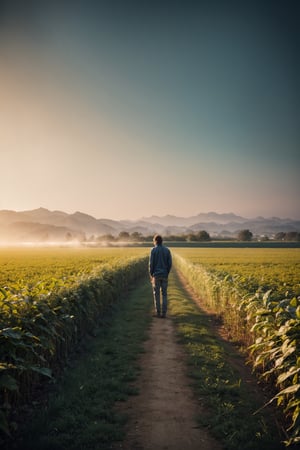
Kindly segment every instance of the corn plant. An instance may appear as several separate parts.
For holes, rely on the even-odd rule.
[[[272,300],[271,290],[267,292],[262,297],[259,293],[249,300],[247,307],[249,319],[255,322],[251,329],[256,337],[255,342],[250,348],[251,352],[255,356],[254,363],[254,367],[262,370],[262,375],[266,380],[270,380],[277,385],[278,391],[276,395],[271,399],[269,403],[276,401],[278,406],[282,407],[289,423],[288,432],[287,445],[300,443],[300,356],[299,352],[300,346],[300,298],[284,299],[280,301],[276,301]]]
[[[277,392],[269,403],[276,401],[285,414],[287,424],[287,433],[286,445],[296,444],[300,443],[300,382],[299,378],[300,368],[300,286],[299,282],[300,254],[298,249],[272,252],[268,254],[250,252],[252,256],[249,260],[249,251],[242,255],[241,251],[237,252],[237,259],[232,251],[224,254],[224,249],[212,249],[214,254],[209,253],[201,252],[177,249],[174,260],[177,266],[199,296],[206,301],[207,305],[223,318],[224,323],[232,338],[246,345],[253,360],[253,366],[267,382],[276,387]]]
[[[120,248],[119,252],[112,251],[113,256],[94,258],[99,254],[93,252],[83,260],[82,255],[66,253],[65,266],[63,254],[60,255],[59,264],[41,253],[37,253],[43,270],[31,260],[28,253],[25,259],[15,259],[9,273],[4,270],[0,277],[2,283],[0,291],[0,430],[8,435],[14,431],[13,415],[20,405],[30,400],[34,388],[45,377],[50,378],[59,373],[67,359],[78,343],[87,333],[91,333],[107,309],[120,298],[125,295],[129,285],[147,273],[148,256],[145,256],[145,250],[133,252],[129,250],[127,257]],[[31,276],[26,275],[26,265],[25,261],[29,261],[28,271]]]

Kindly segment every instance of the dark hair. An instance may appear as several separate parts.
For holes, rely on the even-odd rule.
[[[153,239],[153,240],[156,244],[161,245],[163,240],[161,236],[162,235],[156,234]]]

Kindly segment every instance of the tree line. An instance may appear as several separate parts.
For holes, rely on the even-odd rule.
[[[236,236],[232,237],[220,238],[222,237],[212,239],[209,233],[204,230],[194,233],[190,232],[185,234],[169,234],[164,236],[165,241],[182,242],[208,242],[212,240],[229,240],[249,242],[254,239],[253,233],[248,228],[238,231]],[[92,236],[86,241],[95,242],[152,242],[153,238],[153,234],[149,235],[144,235],[137,231],[130,233],[126,231],[121,231],[116,237],[111,234],[106,234],[98,236]],[[300,232],[280,232],[275,235],[273,239],[277,241],[293,241],[300,242]],[[266,241],[271,239],[267,236],[259,237],[259,240],[263,240]]]

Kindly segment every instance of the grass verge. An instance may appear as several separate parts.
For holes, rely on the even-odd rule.
[[[137,358],[143,350],[143,342],[146,338],[151,319],[152,297],[150,286],[144,280],[138,287],[130,291],[128,297],[120,302],[98,328],[93,337],[89,337],[81,346],[77,359],[71,362],[61,378],[48,397],[47,404],[41,404],[21,431],[19,438],[15,443],[9,443],[9,449],[26,450],[70,450],[109,449],[112,442],[122,440],[124,433],[125,417],[117,413],[114,407],[116,402],[125,401],[129,395],[137,394],[132,385],[139,372]]]
[[[184,346],[188,354],[189,366],[189,372],[195,392],[201,403],[206,409],[205,415],[198,417],[199,425],[207,427],[212,435],[216,437],[223,445],[225,450],[277,450],[285,448],[281,442],[283,438],[280,434],[275,422],[275,417],[270,415],[270,410],[262,410],[255,414],[265,403],[264,395],[258,396],[257,391],[253,385],[247,383],[233,363],[233,359],[241,358],[237,351],[235,354],[228,354],[228,346],[212,331],[212,318],[197,306],[190,295],[183,286],[177,274],[173,271],[169,281],[169,309],[176,325],[179,339]]]

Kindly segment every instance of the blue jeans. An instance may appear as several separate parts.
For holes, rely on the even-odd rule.
[[[164,277],[154,277],[153,282],[154,305],[157,313],[161,313],[161,296],[162,298],[162,313],[165,314],[167,313],[167,296],[168,278]]]

